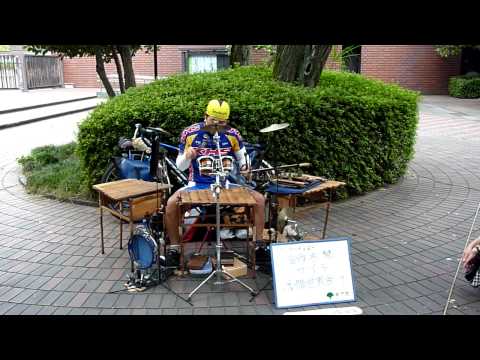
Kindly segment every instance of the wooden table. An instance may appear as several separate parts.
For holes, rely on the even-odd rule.
[[[276,195],[279,200],[280,207],[296,207],[296,201],[298,196],[306,197],[318,193],[323,192],[327,192],[326,210],[326,214],[323,228],[322,239],[325,238],[329,215],[330,210],[332,201],[332,195],[334,191],[338,188],[345,185],[347,183],[333,180],[326,180],[318,185],[302,193],[296,193],[285,195]],[[322,178],[314,176],[308,175],[303,175],[297,179],[314,180],[320,179]],[[282,179],[280,179],[279,186],[282,186]]]
[[[221,228],[247,228],[247,258],[250,259],[249,234],[249,228],[252,227],[253,231],[252,237],[253,247],[255,251],[256,234],[255,219],[255,211],[254,207],[256,203],[255,199],[246,188],[238,187],[228,189],[221,189],[219,201],[220,206],[242,206],[246,208],[247,217],[247,221],[241,224],[221,224]],[[184,271],[184,253],[183,230],[187,227],[201,227],[216,228],[216,222],[201,224],[185,224],[185,213],[188,209],[199,206],[209,206],[216,205],[216,201],[211,190],[194,190],[190,191],[183,191],[180,196],[178,202],[179,214],[178,212],[181,253],[181,270]],[[255,252],[253,251],[252,259],[253,269],[253,277],[255,277]]]
[[[103,221],[103,210],[107,211],[120,220],[120,249],[122,249],[122,221],[130,223],[130,236],[133,236],[133,223],[153,213],[157,208],[157,202],[161,206],[163,202],[165,193],[170,187],[170,185],[161,184],[133,179],[125,179],[112,182],[94,185],[93,189],[99,193],[100,222],[101,230],[101,240],[102,254],[104,254]]]

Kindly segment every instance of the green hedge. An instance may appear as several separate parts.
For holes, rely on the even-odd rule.
[[[480,98],[480,76],[463,76],[451,77],[449,80],[449,95],[453,97],[462,98]]]
[[[319,87],[311,89],[272,80],[271,68],[260,66],[250,66],[216,72],[190,75],[183,74],[155,82],[140,88],[131,88],[124,94],[101,105],[79,126],[78,151],[90,185],[99,182],[110,156],[116,152],[116,144],[120,136],[131,136],[135,123],[140,122],[144,126],[161,126],[176,136],[164,140],[177,144],[180,132],[185,127],[202,119],[208,101],[216,97],[230,102],[232,121],[248,142],[267,141],[269,145],[267,157],[272,159],[272,151],[276,151],[280,163],[313,162],[311,173],[346,181],[350,192],[359,193],[371,190],[386,183],[393,183],[405,172],[408,161],[413,157],[416,128],[418,116],[417,107],[418,93],[364,78],[355,74],[323,71]],[[292,125],[284,131],[263,135],[258,131],[269,124],[287,122]]]

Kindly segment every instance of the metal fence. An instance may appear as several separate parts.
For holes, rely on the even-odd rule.
[[[0,55],[0,89],[15,89],[19,87],[18,82],[19,67],[18,66],[18,58],[13,55]]]
[[[63,66],[59,57],[55,56],[43,56],[25,55],[25,61],[27,84],[28,89],[48,87],[63,86]]]

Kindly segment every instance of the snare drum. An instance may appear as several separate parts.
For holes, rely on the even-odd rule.
[[[222,156],[222,160],[223,170],[226,172],[230,172],[233,170],[234,164],[234,160],[232,156]]]
[[[208,156],[201,156],[197,159],[199,171],[201,176],[209,176],[214,170],[214,166],[215,158],[207,155]]]

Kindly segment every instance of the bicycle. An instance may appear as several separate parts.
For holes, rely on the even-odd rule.
[[[133,137],[129,139],[123,137],[119,139],[118,146],[121,152],[121,156],[113,156],[101,180],[102,183],[114,181],[131,177],[152,181],[149,171],[149,164],[151,156],[152,137],[167,133],[164,129],[151,127],[143,128],[141,124],[135,124],[135,129]],[[178,154],[179,148],[166,143],[159,142],[160,152],[157,177],[160,182],[173,186],[169,191],[170,194],[181,188],[188,185],[188,176],[186,171],[181,171],[176,165],[176,158]],[[260,190],[266,186],[273,176],[273,170],[268,170],[256,173],[249,180],[239,173],[239,169],[236,167],[229,177],[229,181],[233,183],[246,186],[253,189]],[[261,144],[255,144],[244,142],[247,154],[247,162],[250,169],[274,169],[264,158],[265,154],[265,146]]]
[[[151,146],[154,137],[166,133],[164,129],[151,127],[143,128],[141,124],[135,124],[135,131],[131,140],[123,137],[119,139],[118,146],[121,151],[121,156],[113,156],[101,180],[104,183],[132,177],[148,181],[153,180],[150,174]],[[188,184],[188,176],[176,166],[175,161],[179,148],[162,142],[159,143],[160,150],[157,174],[157,179],[162,183],[170,185],[169,193]]]

